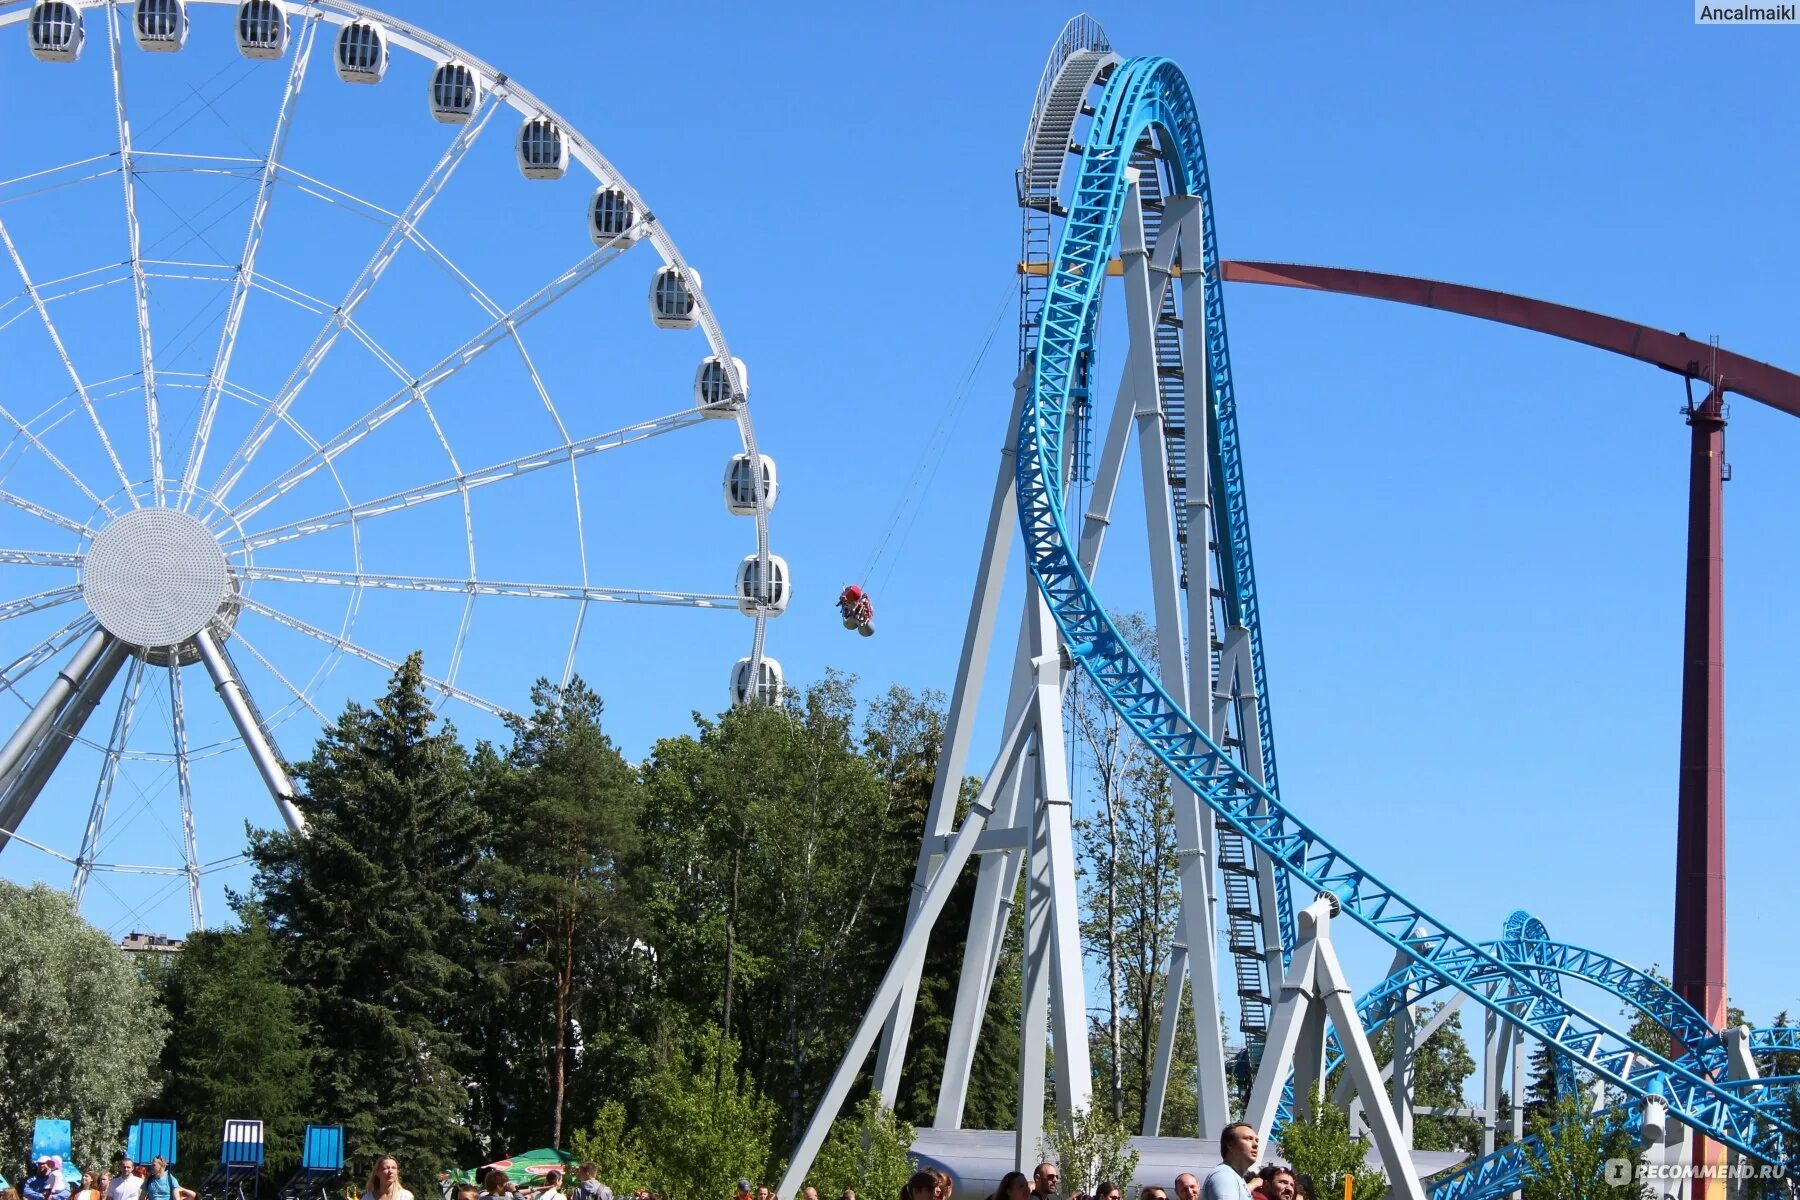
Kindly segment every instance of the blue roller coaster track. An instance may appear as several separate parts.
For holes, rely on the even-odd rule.
[[[1069,651],[1139,740],[1210,808],[1287,872],[1291,883],[1335,896],[1341,912],[1387,943],[1407,965],[1382,987],[1389,1012],[1398,998],[1451,989],[1513,1023],[1629,1098],[1661,1097],[1670,1117],[1762,1162],[1780,1162],[1795,1130],[1787,1121],[1784,1090],[1721,1080],[1723,1050],[1717,1035],[1658,984],[1606,957],[1552,943],[1527,919],[1497,943],[1476,943],[1428,915],[1295,815],[1274,793],[1249,775],[1173,701],[1123,639],[1076,561],[1064,506],[1065,442],[1079,366],[1092,353],[1102,291],[1127,194],[1129,160],[1141,137],[1156,136],[1174,183],[1169,194],[1198,196],[1204,216],[1204,310],[1217,504],[1222,524],[1228,609],[1256,633],[1256,596],[1209,181],[1196,105],[1182,72],[1165,59],[1144,57],[1124,60],[1107,81],[1093,115],[1041,310],[1030,390],[1017,433],[1016,486],[1028,560]],[[1679,1060],[1663,1056],[1561,995],[1554,979],[1563,973],[1586,977],[1693,1036],[1698,1047]],[[1442,1200],[1498,1195],[1497,1179],[1517,1178],[1521,1147],[1515,1146],[1510,1168],[1492,1155],[1434,1191]],[[1259,694],[1265,694],[1259,639],[1256,666]]]

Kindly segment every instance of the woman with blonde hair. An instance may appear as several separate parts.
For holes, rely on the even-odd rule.
[[[414,1200],[413,1194],[402,1185],[397,1161],[392,1155],[382,1155],[376,1159],[369,1174],[362,1200]]]

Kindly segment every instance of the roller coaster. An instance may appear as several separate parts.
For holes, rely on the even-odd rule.
[[[993,624],[996,532],[1014,510],[1036,595],[1026,601],[1002,751],[960,826],[952,804],[933,803],[909,931],[781,1186],[791,1196],[879,1037],[875,1088],[892,1096],[924,943],[959,873],[978,854],[982,871],[935,1127],[960,1129],[967,1059],[996,959],[994,919],[1003,921],[1028,848],[1024,1053],[1017,1162],[1035,1155],[1033,1101],[1041,1108],[1046,1020],[1055,1043],[1059,1118],[1089,1103],[1079,946],[1067,928],[1070,893],[1056,725],[1064,671],[1090,679],[1130,735],[1158,760],[1207,820],[1182,815],[1184,924],[1162,1025],[1170,1043],[1186,956],[1200,1038],[1216,1019],[1210,916],[1189,917],[1188,899],[1205,909],[1215,867],[1223,879],[1246,1035],[1266,1051],[1247,1117],[1266,1138],[1294,1115],[1293,1030],[1267,1018],[1296,952],[1295,890],[1312,897],[1312,921],[1348,918],[1393,951],[1394,970],[1356,1006],[1364,1035],[1403,1020],[1414,1047],[1459,1006],[1474,1005],[1514,1043],[1515,1110],[1518,1048],[1527,1036],[1551,1050],[1559,1092],[1592,1091],[1592,1117],[1653,1139],[1680,1128],[1751,1161],[1786,1167],[1796,1151],[1792,1079],[1763,1076],[1758,1060],[1800,1045],[1795,1029],[1731,1029],[1657,978],[1600,952],[1556,942],[1536,917],[1516,912],[1499,939],[1478,942],[1438,920],[1304,819],[1279,789],[1223,292],[1227,280],[1315,288],[1431,306],[1555,334],[1663,367],[1710,389],[1689,411],[1699,453],[1713,457],[1727,391],[1800,413],[1800,377],[1680,336],[1520,297],[1372,273],[1225,261],[1220,257],[1199,113],[1185,76],[1170,60],[1115,54],[1096,24],[1079,17],[1064,30],[1040,85],[1020,174],[1026,274],[1014,440],[1005,456],[1012,493],[997,493],[938,778],[961,779],[972,707]],[[1145,445],[1146,506],[1152,541],[1176,548],[1157,580],[1157,663],[1147,663],[1097,596],[1093,580],[1126,435],[1110,436],[1091,497],[1083,493],[1101,303],[1108,279],[1124,276],[1130,340],[1114,431],[1136,420]],[[1496,1148],[1491,1122],[1483,1156],[1393,1194],[1481,1200],[1517,1192],[1534,1143],[1515,1118],[1513,1142]],[[1662,1052],[1563,992],[1564,979],[1616,1000],[1670,1035]],[[1163,1051],[1144,1133],[1156,1134],[1168,1065]],[[1201,1133],[1208,1137],[1209,1065],[1200,1054]],[[1337,1030],[1322,1046],[1326,1073],[1345,1058]],[[1444,1000],[1423,1028],[1412,1027],[1416,1005]],[[1232,875],[1253,880],[1255,896],[1231,899]],[[1186,590],[1186,646],[1174,592]],[[1018,794],[1036,786],[1039,803],[1030,815]]]

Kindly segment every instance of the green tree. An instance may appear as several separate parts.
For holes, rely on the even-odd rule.
[[[1476,1064],[1462,1033],[1461,1014],[1456,1011],[1425,1040],[1413,1057],[1413,1099],[1416,1107],[1462,1108],[1465,1082],[1475,1073]],[[1471,1155],[1478,1154],[1483,1129],[1478,1119],[1427,1115],[1415,1117],[1414,1146],[1423,1150],[1461,1150]],[[1384,1065],[1391,1062],[1394,1026],[1390,1020],[1370,1041],[1378,1061]],[[1415,1029],[1422,1027],[1435,1016],[1440,1006],[1419,1009],[1415,1017]]]
[[[470,943],[465,884],[474,867],[477,823],[468,756],[449,727],[438,727],[423,691],[421,658],[415,654],[394,674],[387,692],[371,709],[353,703],[322,737],[312,757],[295,771],[306,790],[297,801],[309,824],[306,835],[260,832],[251,839],[256,898],[282,951],[288,978],[298,992],[314,1055],[317,1117],[344,1125],[347,1142],[362,1152],[395,1154],[406,1176],[428,1179],[451,1162],[461,1141],[466,1100],[461,1069],[470,1054],[454,1020],[471,980],[464,962]]]
[[[571,1149],[576,1158],[595,1165],[598,1178],[612,1188],[616,1196],[628,1195],[655,1182],[655,1173],[649,1157],[636,1133],[627,1123],[625,1106],[617,1100],[608,1100],[602,1104],[591,1125],[573,1133]]]
[[[699,1034],[684,1051],[672,1054],[649,1083],[645,1098],[641,1144],[648,1149],[658,1190],[672,1200],[712,1200],[733,1194],[735,1180],[743,1176],[754,1180],[770,1178],[775,1167],[773,1145],[778,1110],[738,1068],[738,1047],[714,1027]]]
[[[601,727],[602,701],[578,679],[560,688],[541,680],[534,689],[532,716],[509,721],[514,740],[502,770],[482,769],[482,802],[489,824],[485,890],[501,928],[511,936],[507,1016],[526,1052],[500,1085],[511,1084],[511,1099],[525,1129],[548,1130],[552,1146],[562,1145],[576,991],[606,985],[605,977],[588,968],[605,959],[604,944],[616,945],[634,930],[635,905],[624,867],[638,842],[638,778]]]
[[[1621,1123],[1604,1116],[1595,1118],[1578,1096],[1561,1098],[1555,1106],[1533,1117],[1530,1130],[1539,1142],[1525,1151],[1523,1200],[1563,1200],[1577,1196],[1587,1200],[1638,1200],[1646,1191],[1635,1182],[1635,1169],[1641,1158],[1635,1139]],[[1609,1182],[1606,1165],[1609,1160],[1624,1160],[1631,1170],[1626,1182]]]
[[[1338,1195],[1341,1182],[1346,1175],[1353,1175],[1353,1196],[1375,1198],[1386,1194],[1387,1180],[1383,1172],[1365,1166],[1370,1143],[1366,1137],[1351,1137],[1347,1113],[1335,1105],[1318,1104],[1308,1120],[1292,1120],[1281,1132],[1277,1140],[1282,1155],[1297,1173],[1309,1175],[1319,1184],[1321,1195]]]
[[[76,1162],[99,1163],[110,1153],[133,1109],[155,1093],[154,1072],[166,1035],[166,1017],[154,988],[103,933],[83,921],[64,892],[39,884],[26,888],[0,880],[0,1080],[0,1142],[8,1161],[22,1161],[30,1145],[34,1119],[47,1116],[70,1118]]]
[[[635,870],[647,881],[647,939],[657,958],[661,992],[681,1006],[688,1025],[718,1024],[740,1044],[742,1067],[780,1107],[785,1140],[796,1140],[887,961],[888,949],[898,937],[918,834],[916,823],[903,860],[889,831],[896,809],[910,806],[901,789],[888,789],[857,745],[857,705],[849,678],[830,674],[782,707],[737,707],[713,721],[697,718],[697,735],[658,742],[645,769],[644,852]]]
[[[264,1121],[266,1150],[271,1166],[287,1166],[298,1162],[301,1132],[311,1099],[310,1057],[302,1041],[297,994],[282,978],[280,950],[258,908],[241,904],[242,928],[191,934],[162,976],[163,993],[170,1012],[172,1033],[163,1053],[164,1105],[190,1130],[218,1130],[228,1118],[254,1116]],[[208,1143],[202,1140],[202,1152],[191,1156],[205,1166]]]
[[[879,1198],[899,1196],[918,1163],[910,1154],[915,1129],[886,1106],[878,1095],[869,1094],[852,1110],[838,1116],[805,1182],[817,1188],[821,1196],[839,1195],[845,1188],[854,1189],[858,1195]]]
[[[1135,1177],[1140,1154],[1129,1144],[1132,1131],[1105,1106],[1097,1103],[1086,1109],[1075,1111],[1067,1130],[1055,1121],[1050,1123],[1040,1153],[1062,1167],[1064,1191],[1093,1193],[1101,1182],[1111,1181],[1127,1187]]]

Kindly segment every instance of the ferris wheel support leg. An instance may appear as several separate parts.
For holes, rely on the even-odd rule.
[[[1001,597],[1003,580],[1017,521],[1013,439],[1029,384],[1028,372],[1015,381],[1015,400],[1006,429],[985,536],[927,815],[925,833],[915,871],[907,927],[916,920],[926,887],[940,858],[941,848],[953,827]],[[885,1103],[891,1105],[899,1087],[918,990],[918,979],[907,980],[883,1030],[874,1076],[874,1087]],[[980,868],[984,883],[994,873],[986,858]],[[960,1123],[961,1102],[954,1107]],[[970,981],[966,963],[963,983]],[[939,1114],[946,1112],[940,1097]],[[1009,720],[1017,709],[1009,706]]]
[[[1187,672],[1176,538],[1169,497],[1169,463],[1155,345],[1157,316],[1138,185],[1134,180],[1127,193],[1120,236],[1128,340],[1127,361],[1136,427],[1149,554],[1160,680],[1176,706],[1187,710]],[[1173,793],[1180,874],[1180,921],[1192,986],[1188,995],[1196,1034],[1198,1137],[1216,1139],[1231,1120],[1228,1083],[1223,1056],[1216,945],[1212,922],[1212,878],[1211,821],[1203,818],[1197,795],[1177,783]],[[1195,657],[1210,662],[1210,644],[1192,647]],[[1164,227],[1169,242],[1175,241],[1175,227]],[[1164,1013],[1164,1020],[1177,1020],[1177,1013]]]
[[[43,696],[0,750],[0,782],[10,778],[31,747],[36,744],[62,704],[73,691],[98,659],[110,640],[110,635],[97,629],[87,637],[66,666],[51,683]]]
[[[47,691],[45,699],[61,698],[53,719],[42,728],[29,757],[18,761],[0,794],[0,850],[9,842],[42,789],[73,743],[117,674],[127,655],[127,649],[109,634],[97,630]],[[89,659],[84,654],[99,639],[97,652]]]
[[[220,697],[259,771],[288,830],[295,833],[305,833],[305,821],[295,804],[293,785],[268,733],[257,719],[241,680],[209,629],[203,629],[194,637],[199,653]]]
[[[1010,728],[996,771],[989,776],[947,848],[941,865],[926,890],[917,919],[908,927],[881,982],[826,1089],[776,1191],[781,1200],[794,1200],[879,1036],[886,1017],[892,1012],[904,981],[920,972],[931,932],[993,812],[993,805],[1000,783],[1021,756],[1031,730],[1023,718]]]

